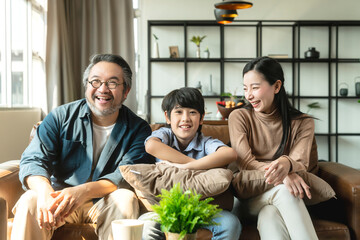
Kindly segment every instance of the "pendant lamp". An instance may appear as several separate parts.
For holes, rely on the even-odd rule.
[[[219,24],[227,24],[232,22],[237,15],[238,17],[237,11],[235,10],[233,10],[217,9],[215,7],[214,12],[216,20]]]
[[[244,9],[252,7],[254,5],[250,2],[242,1],[227,1],[225,0],[225,1],[218,3],[215,4],[215,8],[220,9],[231,10]]]

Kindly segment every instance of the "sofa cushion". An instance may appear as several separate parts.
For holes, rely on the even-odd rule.
[[[264,172],[257,170],[242,170],[242,171],[235,173],[232,182],[232,184],[235,189],[238,199],[247,199],[258,195],[272,188],[274,185],[265,183]],[[297,172],[304,180],[310,187],[310,191],[313,198],[308,199],[306,195],[304,198],[305,205],[312,205],[328,200],[333,197],[335,197],[335,193],[329,184],[317,176],[311,173],[303,171]]]
[[[146,209],[150,210],[150,206],[159,202],[159,198],[158,195],[161,194],[161,189],[169,190],[177,183],[179,183],[183,190],[192,189],[202,195],[202,199],[209,197],[222,197],[221,195],[229,188],[233,175],[231,171],[227,169],[219,168],[204,170],[198,170],[182,169],[163,163],[159,164],[146,164],[124,165],[119,167],[123,177],[135,190],[139,198],[142,202]],[[227,197],[220,206],[221,208],[226,209],[232,208],[233,197]],[[222,201],[212,201],[218,204]]]

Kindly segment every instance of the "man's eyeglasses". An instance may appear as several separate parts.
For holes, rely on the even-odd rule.
[[[115,89],[118,85],[120,85],[124,84],[124,82],[122,83],[118,83],[114,81],[102,82],[99,80],[91,80],[93,81],[88,81],[92,86],[92,87],[96,88],[100,88],[103,83],[105,84],[107,88],[111,89]]]

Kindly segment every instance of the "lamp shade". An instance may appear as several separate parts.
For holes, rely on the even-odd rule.
[[[222,1],[224,2],[217,3],[215,4],[215,8],[220,9],[230,10],[243,9],[249,8],[253,6],[254,5],[250,2],[242,1]]]
[[[219,24],[227,24],[233,22],[234,18],[238,15],[236,11],[237,10],[230,10],[218,9],[214,9],[214,12],[216,20]]]

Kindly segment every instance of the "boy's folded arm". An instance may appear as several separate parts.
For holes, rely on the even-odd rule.
[[[164,160],[175,163],[178,163],[185,164],[196,160],[192,158],[187,156],[173,148],[163,143],[159,138],[155,137],[151,137],[151,138],[147,140],[145,144],[145,148],[146,152],[150,154],[159,159]]]
[[[231,148],[226,146],[223,146],[218,148],[216,152],[210,154],[195,161],[190,162],[186,164],[185,168],[190,169],[209,169],[221,167],[225,167],[230,163],[236,160],[237,156],[236,152]]]

